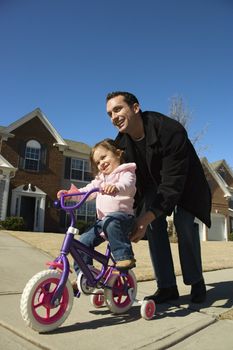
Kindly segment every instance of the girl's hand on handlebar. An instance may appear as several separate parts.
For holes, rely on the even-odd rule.
[[[66,190],[60,190],[59,192],[58,190],[57,197],[59,200],[61,197],[61,195],[66,194],[68,194],[70,192]],[[68,200],[72,197],[65,197],[65,200]]]
[[[109,195],[114,196],[119,192],[118,188],[114,185],[110,184],[106,184],[102,186],[101,191],[102,194],[106,194]]]

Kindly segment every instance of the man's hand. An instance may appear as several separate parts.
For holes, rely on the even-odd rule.
[[[153,212],[149,211],[147,212],[136,220],[136,223],[130,236],[131,241],[135,243],[139,242],[145,235],[147,227],[151,222],[155,220],[155,216]]]

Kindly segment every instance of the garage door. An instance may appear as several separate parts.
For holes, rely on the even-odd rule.
[[[217,214],[212,214],[211,217],[211,227],[208,231],[208,236],[207,240],[210,241],[221,241],[226,240],[225,227],[225,218],[223,215]]]

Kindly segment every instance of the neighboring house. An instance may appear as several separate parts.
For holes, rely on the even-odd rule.
[[[223,210],[222,206],[218,206],[219,199],[216,195],[213,199],[213,208],[216,213],[225,215],[226,225],[227,229],[227,233],[233,233],[233,172],[225,160],[221,160],[210,164],[218,176],[222,185],[223,195],[225,201],[223,205],[223,206],[225,210]],[[220,195],[221,197],[222,199],[222,195]]]
[[[202,165],[210,187],[212,195],[211,223],[211,228],[209,229],[202,223],[197,220],[197,222],[199,225],[199,232],[201,240],[206,241],[227,241],[231,232],[233,232],[233,174],[230,168],[224,160],[213,163],[209,163],[206,158],[202,158]]]
[[[0,185],[2,190],[0,195],[1,221],[7,216],[22,216],[25,221],[27,230],[32,231],[38,231],[57,232],[61,231],[62,211],[58,210],[53,207],[53,202],[56,198],[57,191],[62,188],[69,188],[71,179],[79,185],[78,180],[83,186],[90,178],[89,164],[88,160],[90,148],[84,144],[63,139],[51,124],[41,110],[38,108],[6,127],[0,129],[1,143],[0,174]],[[91,217],[90,210],[79,217],[85,220]],[[94,218],[96,209],[92,209],[92,221]]]
[[[212,196],[211,221],[211,227],[209,228],[204,224],[200,220],[196,219],[195,222],[197,226],[201,241],[227,241],[229,238],[229,234],[233,232],[233,173],[231,169],[227,164],[225,160],[223,160],[210,164],[206,158],[202,158],[201,161],[211,192]],[[175,234],[175,229],[173,223],[173,216],[171,215],[168,219],[169,228],[171,233]],[[195,185],[195,178],[194,180],[194,187]]]

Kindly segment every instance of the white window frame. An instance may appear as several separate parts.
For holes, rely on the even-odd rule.
[[[91,176],[90,164],[89,160],[85,159],[77,158],[71,158],[70,173],[70,179],[73,180],[79,181],[88,182],[90,181],[92,177]],[[75,177],[73,177],[73,171],[76,171],[81,172],[81,178]],[[89,174],[90,175],[86,177],[88,178],[85,178],[85,174]],[[79,166],[78,164],[79,162]]]
[[[41,158],[41,146],[39,142],[35,140],[31,140],[26,143],[24,159],[24,168],[25,170],[34,171],[39,171],[39,169]],[[33,163],[36,164],[36,167],[32,168],[28,167],[27,164],[28,161]]]

